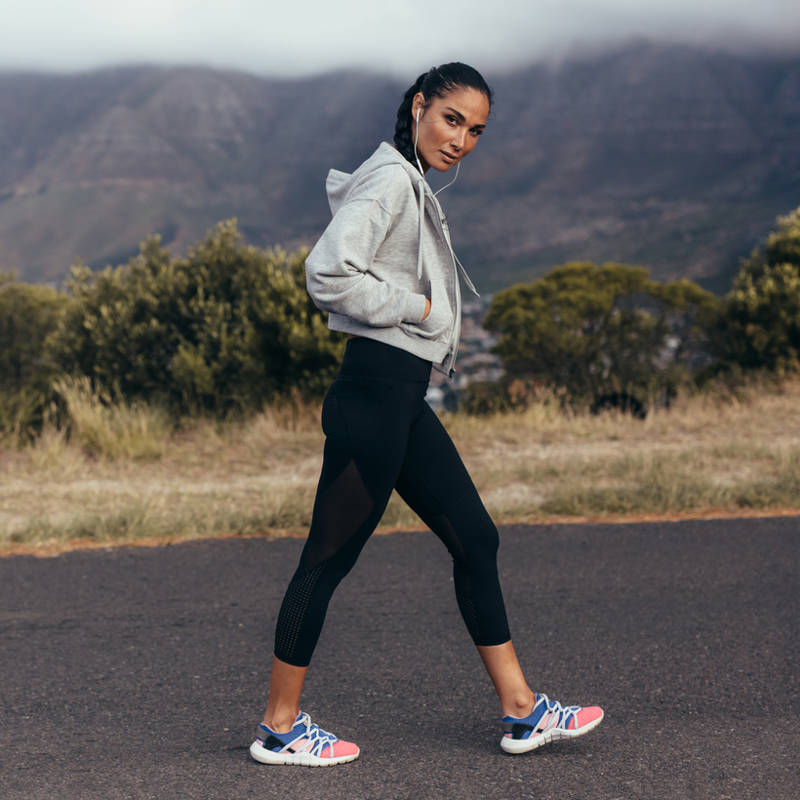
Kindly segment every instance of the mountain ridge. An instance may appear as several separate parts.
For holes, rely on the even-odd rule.
[[[620,261],[648,266],[657,279],[688,277],[723,290],[738,262],[774,225],[774,218],[800,204],[800,56],[741,55],[639,41],[621,49],[570,59],[556,66],[541,63],[489,77],[497,99],[486,135],[462,168],[458,182],[442,195],[458,251],[481,287],[489,291],[532,277],[565,260]],[[260,246],[311,246],[329,219],[323,181],[329,168],[352,170],[383,139],[391,139],[397,106],[406,87],[391,77],[359,71],[340,71],[306,78],[274,79],[204,67],[157,67],[144,65],[73,74],[0,73],[0,269],[16,269],[23,280],[59,283],[79,257],[94,267],[125,262],[145,236],[158,232],[173,251],[182,252],[218,220],[235,216],[247,241]]]

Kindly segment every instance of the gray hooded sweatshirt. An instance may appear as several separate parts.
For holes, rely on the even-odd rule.
[[[433,362],[434,368],[452,377],[460,336],[461,298],[458,277],[460,269],[471,292],[478,293],[452,250],[446,219],[436,197],[421,174],[391,145],[383,141],[374,153],[351,174],[331,169],[325,183],[333,218],[305,262],[307,288],[317,307],[329,313],[329,329],[378,340],[408,351]],[[423,320],[427,297],[431,302],[430,314]]]

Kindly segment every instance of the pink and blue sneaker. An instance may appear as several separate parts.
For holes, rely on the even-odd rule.
[[[599,725],[605,714],[600,707],[563,706],[557,701],[550,701],[545,694],[538,694],[531,714],[522,718],[503,716],[504,734],[500,744],[502,749],[509,753],[516,754],[530,751],[552,741],[565,738],[572,738],[584,735]]]
[[[275,732],[261,722],[258,727],[255,740],[250,747],[250,755],[256,761],[267,764],[283,764],[313,766],[327,766],[353,761],[359,756],[360,750],[355,744],[342,740],[312,723],[308,714],[301,711],[298,715],[292,730],[286,733]]]

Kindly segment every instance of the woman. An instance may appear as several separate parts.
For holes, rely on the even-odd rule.
[[[326,183],[333,218],[306,261],[307,287],[316,305],[329,313],[329,328],[350,334],[342,366],[323,403],[324,457],[308,539],[281,606],[277,626],[267,709],[249,753],[260,763],[330,765],[357,759],[360,748],[319,728],[298,708],[303,682],[334,589],[350,569],[381,518],[393,488],[446,545],[453,559],[456,597],[463,618],[497,692],[503,716],[502,750],[523,753],[554,739],[582,735],[601,723],[601,708],[564,707],[529,689],[511,643],[497,571],[498,534],[449,436],[424,399],[432,367],[452,376],[458,350],[461,306],[459,272],[472,292],[476,291],[452,250],[445,215],[423,176],[431,168],[443,173],[459,163],[475,146],[489,118],[492,92],[478,72],[462,63],[450,63],[424,73],[406,93],[397,115],[394,148],[385,142],[351,175],[331,170]]]

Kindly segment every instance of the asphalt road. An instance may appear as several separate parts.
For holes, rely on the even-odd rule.
[[[596,798],[796,800],[799,796],[800,519],[778,519],[613,525],[515,526],[501,530],[501,571],[515,644],[533,686],[564,702],[603,705],[605,722],[587,737],[518,756],[503,755],[498,746],[500,731],[493,693],[456,610],[447,554],[432,534],[410,532],[372,538],[356,568],[336,593],[307,684],[304,706],[323,726],[359,743],[363,755],[352,764],[323,769],[256,766],[246,752],[262,710],[274,622],[283,591],[303,543],[297,540],[237,540],[197,542],[168,547],[76,552],[46,559],[20,556],[0,560],[0,795],[6,800],[50,798],[251,798],[395,800],[401,798]]]

